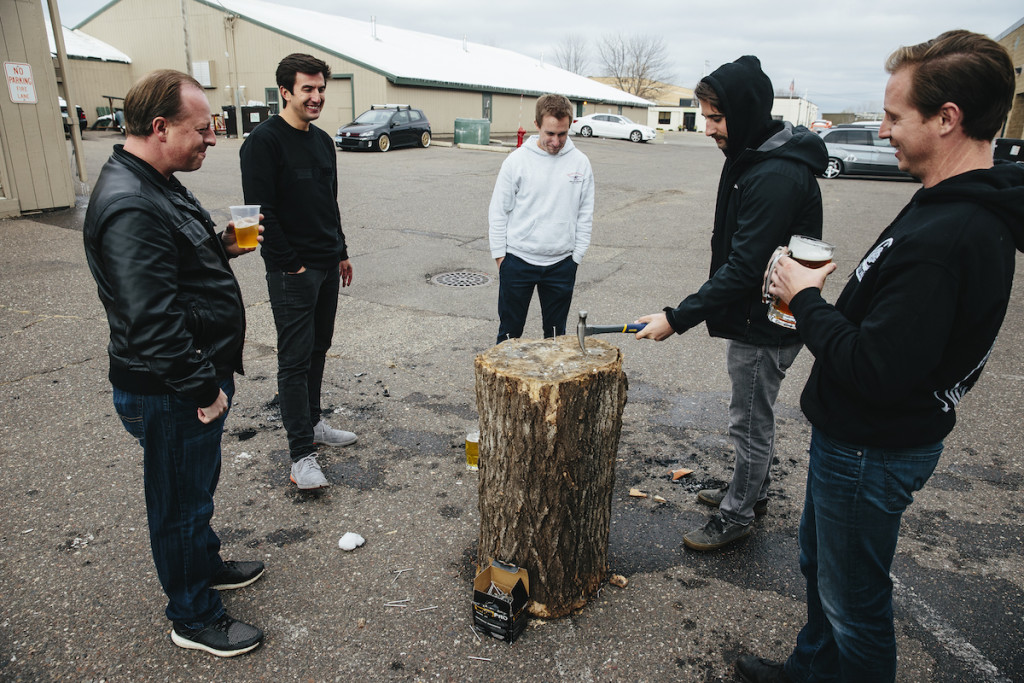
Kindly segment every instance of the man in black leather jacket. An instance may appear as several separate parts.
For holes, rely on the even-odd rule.
[[[744,56],[713,71],[694,90],[706,120],[706,135],[712,137],[727,157],[720,177],[711,246],[712,252],[709,279],[676,307],[638,319],[649,324],[636,337],[660,341],[705,322],[710,335],[727,339],[727,365],[732,385],[728,430],[736,453],[732,481],[725,487],[699,491],[697,501],[719,509],[704,526],[684,535],[685,546],[702,551],[721,548],[750,534],[754,517],[766,513],[775,432],[774,404],[783,378],[802,347],[797,333],[769,322],[761,291],[765,267],[777,246],[787,244],[794,233],[820,238],[822,227],[822,202],[815,174],[823,172],[828,158],[822,139],[804,128],[773,120],[771,113],[774,97],[772,85],[755,56]]]
[[[109,359],[114,403],[125,429],[141,443],[144,453],[144,482],[151,545],[159,580],[168,597],[167,616],[173,622],[172,641],[179,646],[225,657],[249,652],[262,642],[260,629],[233,619],[226,614],[217,589],[241,588],[259,578],[265,570],[261,562],[224,562],[219,555],[220,543],[210,524],[220,467],[222,431],[234,389],[233,374],[241,371],[245,321],[241,292],[227,259],[251,251],[237,246],[232,223],[224,233],[216,235],[210,215],[172,173],[198,169],[215,140],[209,105],[199,83],[185,74],[164,69],[148,75],[131,88],[124,102],[128,136],[104,165],[91,196],[83,230],[87,259],[110,325]]]

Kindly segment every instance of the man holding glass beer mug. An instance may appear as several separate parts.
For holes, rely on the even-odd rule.
[[[718,549],[751,534],[753,519],[766,511],[775,433],[774,405],[782,380],[802,347],[795,331],[774,324],[767,318],[767,304],[762,301],[764,267],[774,249],[796,233],[820,238],[822,227],[822,201],[815,174],[823,172],[827,162],[826,148],[818,135],[771,118],[775,90],[756,57],[745,56],[716,70],[699,83],[694,91],[706,120],[706,135],[713,137],[726,158],[719,184],[711,246],[712,250],[709,280],[674,309],[638,318],[648,326],[635,336],[660,341],[705,322],[710,335],[727,339],[727,365],[732,385],[728,427],[735,452],[735,468],[729,486],[699,491],[697,501],[719,509],[705,525],[684,535],[684,545],[700,551]]]
[[[780,257],[770,277],[769,293],[790,304],[800,337],[816,358],[800,402],[812,428],[805,502],[799,533],[800,565],[807,582],[807,620],[785,665],[746,655],[735,664],[744,681],[894,681],[897,672],[890,572],[903,513],[933,472],[954,423],[957,404],[980,377],[1007,309],[1015,269],[1015,251],[1024,251],[1024,164],[994,163],[991,142],[1004,123],[1015,92],[1013,64],[1005,49],[986,36],[955,30],[918,45],[898,49],[888,58],[883,122],[878,134],[896,148],[900,168],[919,178],[923,186],[866,253],[834,306],[824,302],[819,289],[835,265],[810,270],[788,257]]]

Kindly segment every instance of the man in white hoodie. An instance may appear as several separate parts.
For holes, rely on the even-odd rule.
[[[564,335],[577,269],[590,243],[594,201],[594,182],[590,161],[567,136],[572,117],[572,104],[563,95],[545,94],[537,100],[535,120],[538,132],[507,157],[500,170],[489,207],[489,235],[491,254],[496,260],[499,272],[498,314],[500,320],[497,341],[521,337],[534,289],[538,291],[541,306],[544,337]]]

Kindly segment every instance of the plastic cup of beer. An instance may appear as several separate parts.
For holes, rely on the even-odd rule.
[[[814,238],[801,235],[792,235],[789,244],[789,256],[805,267],[816,269],[823,267],[831,262],[835,250],[835,246]],[[796,329],[796,320],[787,304],[776,297],[773,297],[768,309],[767,316],[773,323],[789,329]]]
[[[477,471],[479,459],[479,432],[471,432],[467,434],[465,443],[466,461],[466,469],[470,471]]]
[[[260,205],[242,205],[229,207],[234,225],[235,236],[237,245],[241,248],[256,248],[258,245]]]

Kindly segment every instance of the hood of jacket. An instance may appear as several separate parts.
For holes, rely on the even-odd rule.
[[[747,55],[720,67],[701,80],[712,87],[718,96],[720,104],[719,110],[725,116],[728,135],[726,156],[731,160],[736,160],[746,149],[757,149],[763,142],[782,129],[782,122],[772,120],[771,112],[774,101],[774,91],[771,81],[762,70],[757,56]]]
[[[937,204],[968,201],[984,207],[1001,218],[1013,238],[1016,249],[1024,253],[1024,163],[998,161],[990,168],[966,172],[943,181],[930,188],[923,188],[915,194],[914,201],[923,204]]]
[[[767,158],[787,159],[808,166],[814,174],[819,175],[825,171],[828,159],[827,149],[821,137],[803,126],[794,127],[790,122],[781,122],[781,128],[755,149],[748,149],[733,163],[728,165],[743,168]]]

